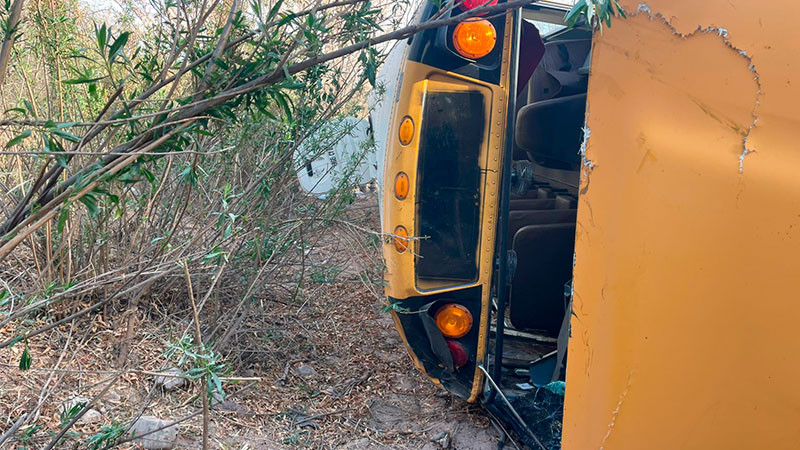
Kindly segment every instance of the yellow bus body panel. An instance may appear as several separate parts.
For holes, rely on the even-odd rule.
[[[796,282],[800,269],[800,81],[800,3],[791,1],[713,0],[695,1],[652,0],[645,3],[623,1],[630,16],[595,34],[588,100],[588,130],[577,225],[573,317],[569,347],[563,449],[796,449],[800,444],[800,296]]]
[[[417,168],[418,147],[425,90],[470,90],[482,92],[486,100],[487,130],[480,158],[483,175],[481,182],[482,205],[480,249],[478,253],[478,279],[472,283],[456,286],[426,284],[415,277],[415,259],[416,240],[409,243],[409,250],[398,252],[390,239],[384,240],[383,251],[385,266],[385,294],[396,299],[450,291],[472,286],[482,286],[481,317],[476,323],[479,328],[476,363],[485,364],[489,327],[488,323],[491,283],[494,267],[493,259],[497,218],[497,209],[507,116],[507,97],[512,15],[507,12],[500,86],[491,84],[408,60],[404,64],[402,83],[397,96],[387,140],[382,196],[384,211],[382,229],[390,234],[399,224],[407,228],[409,236],[418,237],[415,231]],[[407,115],[414,121],[415,131],[412,141],[406,146],[401,145],[398,137],[400,123]],[[410,179],[408,197],[399,201],[394,195],[394,180],[399,171],[406,173]],[[394,322],[416,367],[424,374],[428,375],[409,345],[403,329],[397,317],[398,312],[392,311]],[[481,370],[475,369],[469,401],[474,402],[483,390]]]

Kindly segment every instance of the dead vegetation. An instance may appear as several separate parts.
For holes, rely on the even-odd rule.
[[[177,429],[178,446],[232,448],[298,446],[323,449],[350,444],[416,448],[430,444],[431,433],[452,432],[466,406],[453,404],[428,383],[419,384],[382,305],[379,226],[374,198],[360,200],[352,177],[345,175],[325,199],[307,196],[297,185],[297,170],[329,149],[346,128],[319,140],[320,125],[344,116],[366,117],[364,99],[382,58],[380,44],[461,19],[448,18],[405,27],[407,4],[361,0],[314,2],[216,0],[182,1],[129,1],[98,14],[82,1],[18,0],[0,4],[3,21],[0,135],[0,354],[0,448],[106,448],[138,446],[129,432],[153,415],[166,433]],[[501,11],[527,2],[519,1],[471,10],[468,15]],[[180,387],[166,390],[153,383],[181,379]],[[351,175],[359,160],[343,163]]]
[[[231,335],[224,358],[234,370],[223,377],[226,400],[216,398],[212,403],[210,444],[212,448],[406,448],[439,447],[431,440],[461,428],[462,448],[485,448],[496,436],[487,419],[478,414],[479,410],[453,398],[423,378],[412,367],[391,320],[374,294],[381,288],[375,238],[335,225],[318,241],[307,263],[308,279],[295,300],[267,294],[254,299],[249,314]],[[35,426],[22,428],[18,444],[38,448],[63,426],[61,406],[76,396],[91,399],[113,383],[92,407],[100,413],[100,420],[74,425],[63,447],[79,447],[111,423],[121,424],[140,414],[181,422],[177,448],[198,448],[202,439],[202,404],[192,383],[167,391],[153,385],[155,376],[171,365],[164,353],[167,342],[174,342],[189,325],[185,311],[191,308],[185,290],[178,289],[170,300],[146,299],[152,305],[139,320],[137,339],[129,344],[129,370],[119,371],[113,362],[124,337],[125,317],[111,312],[93,314],[78,323],[65,324],[28,342],[35,360],[28,372],[15,369],[24,347],[17,345],[6,351],[0,377],[0,409],[13,419],[41,404]],[[373,194],[345,210],[343,222],[377,225],[377,213]]]

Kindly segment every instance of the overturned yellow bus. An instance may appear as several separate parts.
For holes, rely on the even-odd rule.
[[[796,448],[800,439],[799,339],[794,330],[800,306],[793,282],[800,268],[800,189],[797,114],[800,30],[793,22],[800,8],[796,1],[620,1],[627,15],[598,31],[586,25],[564,26],[568,5],[542,1],[499,15],[481,17],[422,32],[403,43],[396,87],[392,90],[383,158],[382,226],[393,239],[384,244],[386,295],[399,331],[416,366],[430,378],[467,401],[479,401],[511,425],[530,448],[597,449],[713,449]],[[560,380],[566,380],[563,413],[548,436],[536,402]],[[428,1],[416,20],[460,14],[472,1],[441,14],[437,2]]]

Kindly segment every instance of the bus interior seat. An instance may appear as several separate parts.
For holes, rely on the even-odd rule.
[[[539,198],[525,198],[521,199],[510,199],[510,211],[521,210],[540,210],[553,209],[555,206],[555,200],[546,198],[541,199]]]
[[[567,194],[559,194],[555,196],[555,209],[577,209],[577,198],[571,195]]]
[[[591,44],[590,39],[552,41],[545,44],[545,53],[518,100],[523,104],[518,111],[514,138],[515,156],[522,153],[534,166],[534,181],[526,193],[510,200],[508,236],[517,257],[516,271],[513,277],[508,307],[508,317],[511,325],[516,329],[543,333],[553,337],[558,335],[565,315],[564,285],[572,276],[577,210],[577,181],[563,175],[567,173],[577,175],[580,164],[578,152],[582,140],[588,79],[588,66]],[[560,181],[555,186],[542,180]]]
[[[563,316],[558,316],[563,310],[563,285],[571,275],[575,225],[577,218],[577,198],[561,189],[555,188],[545,183],[535,183],[527,193],[534,194],[533,198],[511,199],[508,223],[508,237],[517,256],[516,270],[513,277],[509,301],[509,318],[513,327],[520,329],[542,331],[550,335],[558,332]]]
[[[578,152],[583,136],[583,128],[585,112],[586,93],[535,102],[524,107],[519,111],[515,132],[515,145],[524,150],[534,159],[546,165],[567,169],[577,169],[580,161]]]
[[[569,195],[568,190],[561,188],[554,188],[548,184],[538,183],[531,186],[530,190],[522,195],[518,195],[512,192],[512,200],[523,199],[556,199],[560,196]]]
[[[582,132],[585,116],[586,94],[589,74],[587,68],[590,60],[591,40],[586,39],[548,41],[544,46],[544,54],[526,86],[527,104],[518,109],[515,130],[515,155],[526,154],[529,158],[549,167],[571,170],[576,170],[581,162],[577,152],[583,137]]]
[[[552,210],[524,210],[510,211],[508,222],[508,232],[509,240],[513,242],[514,237],[519,230],[526,226],[531,225],[558,224],[575,222],[577,213],[576,209],[554,209]]]
[[[588,72],[583,69],[590,55],[591,39],[576,39],[574,40],[558,40],[549,42],[544,45],[544,55],[534,71],[529,83],[527,103],[532,103],[586,92],[588,84]]]
[[[530,190],[521,195],[513,192],[511,193],[512,197],[511,198],[512,200],[519,199],[542,199],[553,198],[555,195],[550,195],[544,186],[541,193],[540,192],[539,186],[532,186]]]
[[[510,199],[510,211],[527,210],[567,209],[573,209],[576,207],[577,201],[573,196],[561,194],[558,194],[552,197],[536,198],[528,198]]]
[[[569,217],[573,219],[568,223],[546,223],[525,225],[514,234],[513,247],[517,255],[517,265],[512,284],[509,305],[509,320],[515,329],[540,330],[551,336],[558,336],[566,309],[564,302],[564,285],[572,277],[575,232],[576,226],[574,217]],[[574,215],[575,211],[563,210]]]

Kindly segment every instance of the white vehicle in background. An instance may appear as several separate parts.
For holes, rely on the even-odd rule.
[[[348,178],[348,183],[362,185],[376,179],[380,191],[383,181],[379,175],[383,172],[386,145],[391,117],[394,97],[401,74],[401,67],[407,46],[407,41],[396,42],[389,52],[376,78],[376,88],[369,92],[367,102],[370,113],[368,121],[351,117],[333,120],[325,124],[302,144],[294,156],[295,165],[301,187],[309,194],[323,197],[340,185],[344,178]],[[374,148],[370,148],[370,139],[374,140]]]
[[[323,197],[343,183],[354,185],[366,184],[377,177],[377,169],[374,153],[370,147],[369,121],[350,117],[330,121],[320,126],[319,130],[305,140],[294,156],[295,166],[301,187],[310,194]]]

